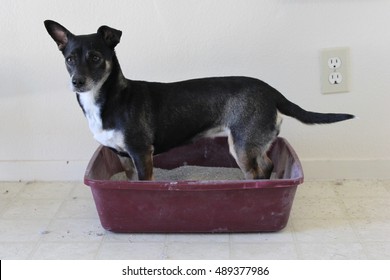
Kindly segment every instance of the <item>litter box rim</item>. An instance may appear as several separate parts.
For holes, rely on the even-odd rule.
[[[118,181],[104,180],[92,179],[91,172],[98,161],[98,158],[101,157],[103,152],[113,153],[110,149],[104,146],[100,145],[94,153],[89,162],[84,175],[84,183],[92,188],[107,189],[147,191],[184,191],[188,192],[205,191],[236,191],[248,189],[261,189],[270,188],[275,189],[295,187],[304,181],[303,169],[298,157],[294,150],[285,138],[279,137],[275,140],[274,145],[279,144],[285,145],[293,160],[298,172],[293,178],[283,179],[271,179],[249,180],[207,180],[203,181],[189,180],[165,181],[140,181],[136,180],[132,181]]]

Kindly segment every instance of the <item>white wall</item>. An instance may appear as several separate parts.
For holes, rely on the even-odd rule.
[[[389,127],[390,49],[390,0],[230,0],[150,0],[116,1],[99,0],[79,1],[39,0],[35,1],[1,0],[0,23],[0,180],[81,180],[87,163],[97,145],[93,139],[74,95],[68,88],[68,79],[62,56],[42,25],[45,19],[55,19],[77,34],[94,33],[100,25],[106,24],[123,31],[122,40],[116,50],[124,72],[128,78],[158,81],[172,81],[197,77],[224,75],[245,75],[260,78],[277,88],[291,100],[310,110],[353,113],[359,116],[359,120],[324,126],[306,126],[286,116],[281,135],[290,141],[303,163],[306,178],[390,178],[390,132]],[[351,70],[351,93],[322,95],[320,91],[320,50],[324,48],[350,46]]]

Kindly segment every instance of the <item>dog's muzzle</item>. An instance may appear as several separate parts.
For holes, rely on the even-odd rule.
[[[73,76],[71,81],[74,88],[77,89],[81,89],[85,86],[86,82],[86,78],[81,76]]]

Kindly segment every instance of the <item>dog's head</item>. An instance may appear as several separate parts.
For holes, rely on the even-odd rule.
[[[66,66],[71,78],[71,86],[73,91],[79,93],[91,91],[99,89],[103,84],[111,73],[113,57],[115,56],[114,48],[120,41],[122,32],[107,26],[101,26],[96,33],[88,35],[83,35],[77,36],[73,34],[64,27],[58,23],[47,19],[44,23],[47,30],[50,35],[57,44],[59,49],[65,57]]]

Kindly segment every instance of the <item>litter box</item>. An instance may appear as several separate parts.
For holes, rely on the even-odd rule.
[[[271,147],[268,153],[274,164],[273,176],[268,180],[175,181],[110,181],[111,176],[123,170],[117,155],[107,148],[100,146],[93,155],[86,170],[84,181],[86,185],[90,186],[102,226],[108,231],[129,233],[144,232],[168,233],[177,232],[267,232],[278,231],[284,228],[287,224],[296,190],[298,185],[303,182],[303,171],[299,160],[293,149],[285,139],[277,138]],[[171,169],[186,165],[214,167],[233,167],[238,168],[235,161],[229,153],[227,139],[223,137],[201,139],[197,142],[176,148],[165,153],[154,155],[154,166],[158,168]]]

